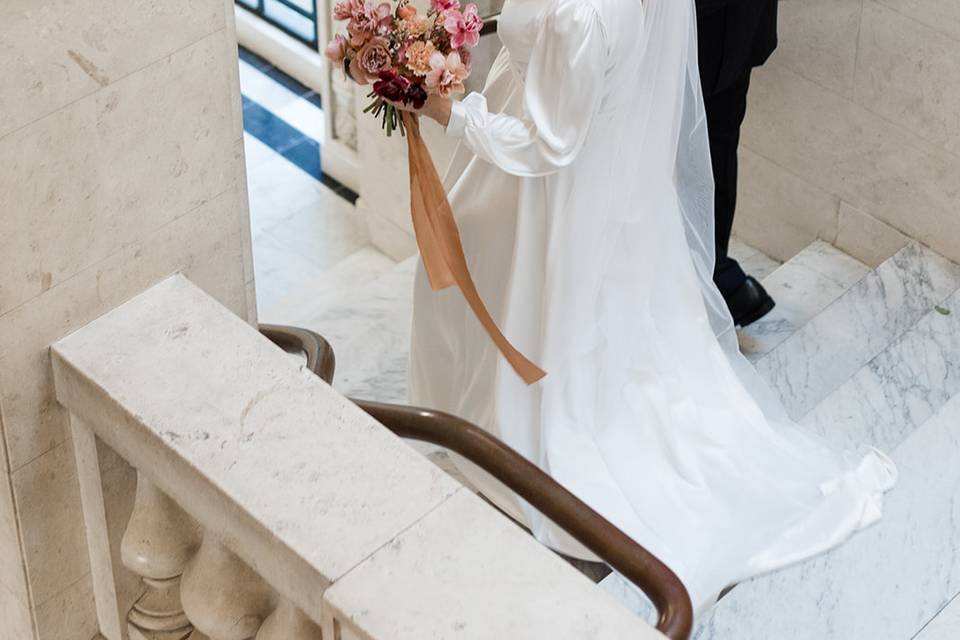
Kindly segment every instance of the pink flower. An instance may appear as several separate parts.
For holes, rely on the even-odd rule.
[[[431,0],[431,5],[434,11],[441,14],[449,10],[454,9],[458,10],[460,6],[459,0]]]
[[[408,4],[402,6],[398,8],[397,13],[398,17],[405,20],[413,17],[417,15],[417,10],[415,6]]]
[[[371,81],[378,78],[382,72],[390,69],[392,62],[389,50],[389,42],[383,37],[374,37],[365,43],[351,62],[351,74],[356,78],[364,76]]]
[[[351,36],[351,41],[354,46],[360,46],[372,37],[389,29],[393,21],[393,16],[390,4],[385,2],[375,6],[370,2],[365,2],[361,7],[354,6],[354,11],[351,16],[347,29]]]
[[[456,49],[466,46],[473,47],[479,43],[479,33],[483,26],[483,22],[478,13],[478,9],[475,4],[469,3],[462,13],[456,9],[449,9],[443,15],[444,21],[443,25],[446,31],[450,34],[451,46]]]
[[[459,50],[458,52],[461,58],[461,60],[466,70],[468,75],[471,71],[472,65],[472,52],[468,49],[464,48]]]
[[[348,42],[344,36],[337,34],[329,43],[325,50],[325,56],[335,63],[342,63],[345,57],[348,46]]]
[[[348,20],[354,15],[363,10],[364,0],[343,0],[334,6],[334,17],[338,20]]]
[[[442,53],[436,52],[430,59],[430,70],[425,77],[425,84],[429,91],[447,98],[453,93],[463,92],[465,88],[463,82],[469,74],[462,62],[458,52],[454,51],[444,57]]]

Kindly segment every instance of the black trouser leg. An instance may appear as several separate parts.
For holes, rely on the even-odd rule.
[[[715,208],[716,262],[714,280],[723,295],[727,296],[737,291],[745,281],[746,275],[738,263],[728,256],[728,252],[736,205],[738,166],[738,149],[741,126],[745,116],[750,76],[749,70],[742,78],[730,86],[704,98],[708,123],[709,140],[715,185]]]

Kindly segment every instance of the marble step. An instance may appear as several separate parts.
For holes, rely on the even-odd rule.
[[[299,325],[304,316],[315,315],[318,310],[332,307],[340,304],[342,300],[358,289],[376,280],[395,266],[395,262],[371,246],[366,246],[351,254],[323,272],[319,277],[285,295],[278,301],[262,311],[259,318],[261,322],[279,324]]]
[[[764,278],[763,285],[778,304],[773,311],[763,318],[738,332],[742,352],[754,363],[772,351],[869,273],[870,268],[824,241],[816,241]]]
[[[732,237],[728,249],[729,255],[737,261],[745,272],[753,276],[759,280],[763,280],[777,269],[782,263],[744,242],[736,237]]]
[[[960,393],[960,292],[956,292],[923,317],[911,328],[822,401],[800,421],[803,425],[843,448],[871,445],[885,451],[893,450],[952,398]]]
[[[329,303],[315,304],[304,303],[294,324],[319,332],[330,342],[336,352],[337,366],[333,386],[342,394],[386,402],[406,402],[406,374],[412,306],[413,277],[418,259],[413,257],[388,269],[372,281],[348,291]]]
[[[723,599],[695,635],[695,640],[847,640],[851,639],[906,640],[913,637],[960,592],[960,555],[956,543],[960,538],[960,463],[960,396],[955,396],[891,453],[901,475],[897,486],[885,498],[884,519],[830,552],[797,565],[741,584]],[[948,637],[959,637],[955,629]]]
[[[799,419],[902,335],[960,287],[960,267],[918,244],[910,244],[865,276],[831,304],[755,363],[759,372],[779,394],[788,413],[794,419]]]
[[[921,630],[915,637],[915,640],[956,640],[960,635],[960,595],[958,595],[946,606],[926,625]]]

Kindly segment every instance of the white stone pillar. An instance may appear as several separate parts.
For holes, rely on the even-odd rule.
[[[199,550],[184,569],[181,586],[181,595],[185,612],[193,626],[212,640],[247,640],[254,637],[265,620],[275,607],[275,600],[271,588],[250,568],[211,535],[206,534]]]
[[[286,599],[281,599],[277,606],[264,623],[254,640],[321,640],[321,630],[310,619]]]
[[[138,482],[134,508],[121,543],[121,555],[124,565],[142,578],[148,587],[146,592],[134,605],[128,615],[128,630],[131,640],[181,640],[190,635],[191,628],[180,601],[180,576],[185,566],[199,545],[198,527],[192,518],[142,474],[138,473]]]

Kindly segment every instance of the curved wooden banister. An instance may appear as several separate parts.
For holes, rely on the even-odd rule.
[[[499,14],[495,14],[483,18],[483,26],[480,32],[480,37],[496,33],[498,28]]]
[[[655,605],[659,615],[657,629],[673,640],[687,640],[692,630],[692,606],[688,593],[676,575],[661,561],[540,469],[507,445],[475,425],[453,415],[428,409],[352,399],[354,403],[399,437],[430,442],[454,451],[489,472],[643,591]],[[265,336],[288,350],[299,344],[307,354],[311,369],[328,383],[332,382],[335,359],[332,348],[319,334],[303,329],[269,325],[260,327]]]
[[[258,328],[261,333],[275,344],[288,351],[300,350],[307,355],[307,368],[325,380],[328,384],[332,382],[335,369],[335,355],[332,347],[321,335],[306,329],[282,325],[260,324]]]

